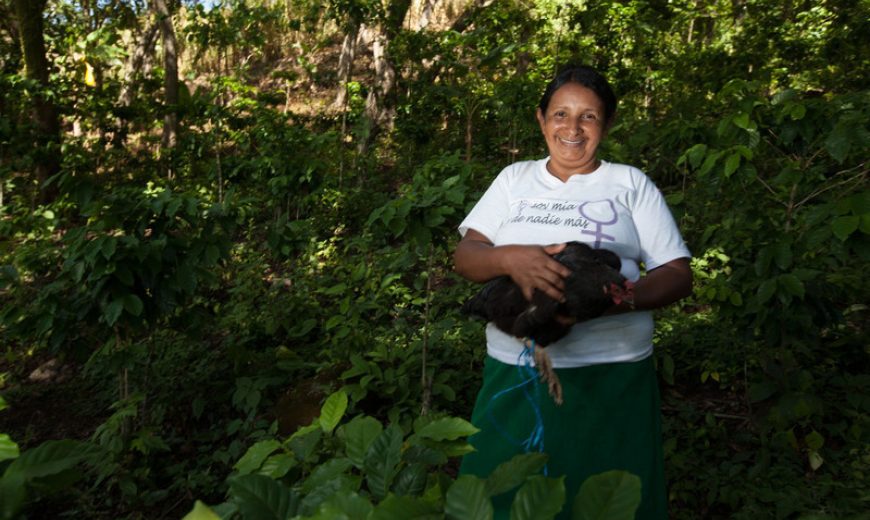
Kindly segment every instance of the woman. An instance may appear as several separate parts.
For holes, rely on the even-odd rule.
[[[526,450],[518,441],[529,436],[539,412],[543,422],[543,449],[548,455],[548,476],[566,476],[567,505],[560,518],[569,517],[570,505],[582,482],[591,475],[614,469],[631,471],[642,479],[642,500],[637,519],[667,518],[662,456],[658,387],[651,355],[653,327],[651,310],[675,302],[691,293],[692,279],[688,251],[660,192],[642,172],[630,166],[606,162],[597,157],[598,147],[614,120],[617,100],[606,79],[590,67],[573,66],[561,71],[545,90],[536,114],[549,154],[545,159],[514,163],[502,171],[459,227],[462,238],[454,254],[456,272],[474,282],[484,282],[501,275],[511,276],[528,300],[536,289],[561,300],[567,268],[550,257],[572,240],[611,250],[622,258],[621,274],[634,282],[634,302],[621,302],[600,318],[573,325],[569,335],[546,348],[563,386],[564,404],[557,407],[544,391],[532,406],[523,390],[505,391],[522,385],[523,378],[516,365],[521,362],[522,340],[505,334],[490,323],[486,327],[487,349],[483,383],[471,420],[481,431],[471,439],[477,450],[464,458],[460,472],[486,476],[499,464]],[[512,495],[495,496],[496,518],[508,518]]]

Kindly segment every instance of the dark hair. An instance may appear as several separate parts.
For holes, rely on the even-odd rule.
[[[617,98],[606,78],[590,66],[582,65],[568,65],[561,69],[559,73],[548,84],[539,103],[540,111],[545,114],[552,96],[559,88],[568,83],[577,83],[593,91],[604,105],[604,121],[607,126],[611,123],[615,115],[617,103]]]

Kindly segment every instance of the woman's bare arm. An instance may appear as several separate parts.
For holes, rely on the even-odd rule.
[[[484,282],[496,277],[505,275],[510,276],[521,289],[526,299],[530,300],[535,289],[541,290],[556,300],[563,300],[564,278],[570,274],[569,269],[550,256],[564,249],[565,244],[545,246],[519,245],[494,246],[488,238],[476,230],[469,229],[459,243],[454,253],[455,272],[474,282]]]
[[[688,258],[679,258],[662,265],[648,272],[634,284],[634,310],[650,310],[666,306],[690,295],[692,291],[693,276]],[[633,309],[628,302],[623,302],[609,310],[607,314],[626,312]]]

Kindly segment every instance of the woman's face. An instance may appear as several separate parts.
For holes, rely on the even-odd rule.
[[[572,174],[581,174],[593,172],[598,166],[596,152],[599,144],[606,133],[603,103],[593,91],[577,83],[566,83],[553,93],[545,114],[538,108],[537,117],[550,154],[550,160],[547,166],[551,173],[565,182]]]

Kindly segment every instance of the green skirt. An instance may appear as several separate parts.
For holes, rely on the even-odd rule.
[[[637,362],[607,364],[556,370],[563,387],[564,404],[557,407],[542,383],[529,392],[537,403],[543,422],[543,451],[548,454],[547,473],[550,477],[565,476],[566,503],[558,519],[570,518],[571,505],[582,483],[590,476],[610,470],[626,470],[640,477],[642,484],[642,501],[635,518],[642,520],[661,520],[667,518],[667,502],[664,479],[659,391],[652,356]],[[534,431],[536,412],[522,388],[502,392],[522,383],[524,377],[516,367],[488,357],[485,363],[483,385],[476,402],[472,417],[473,424],[481,431],[469,439],[477,450],[463,458],[460,473],[486,477],[501,463],[526,451],[521,443]],[[493,498],[497,519],[508,519],[515,490]]]

